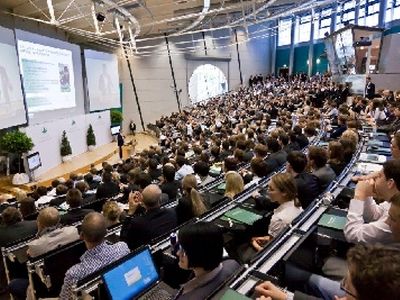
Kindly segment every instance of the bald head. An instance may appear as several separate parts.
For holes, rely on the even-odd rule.
[[[148,208],[155,208],[159,206],[160,204],[161,195],[162,193],[158,185],[153,184],[149,184],[142,192],[144,205]]]
[[[92,213],[87,214],[83,220],[81,228],[81,231],[83,235],[83,239],[88,243],[97,244],[101,243],[103,241],[107,231],[106,223],[103,215],[99,213],[95,212],[90,212]]]
[[[7,199],[6,195],[2,194],[0,194],[0,203],[2,203],[7,201]]]
[[[60,219],[59,213],[57,209],[53,207],[48,207],[41,210],[38,215],[37,220],[39,230],[45,229],[46,228],[55,226],[59,223]]]

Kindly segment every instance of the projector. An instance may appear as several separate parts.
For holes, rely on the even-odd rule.
[[[372,45],[372,41],[368,40],[360,40],[362,41],[357,41],[353,43],[353,47],[363,47],[370,46]]]

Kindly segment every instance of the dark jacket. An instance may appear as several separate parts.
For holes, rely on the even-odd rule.
[[[330,137],[330,138],[335,139],[340,138],[343,133],[343,132],[347,130],[347,126],[345,125],[340,125],[340,126],[331,132]]]
[[[106,183],[102,183],[98,186],[96,194],[96,197],[97,199],[108,198],[112,197],[116,195],[120,192],[120,189],[117,183],[113,182],[108,182]]]
[[[65,226],[66,225],[70,225],[80,221],[89,213],[94,211],[91,209],[83,209],[79,207],[80,208],[74,208],[69,210],[66,214],[62,215],[60,219],[60,223]]]
[[[160,185],[160,188],[163,193],[167,194],[170,200],[175,199],[177,195],[179,187],[179,182],[174,180],[173,182],[166,182]]]
[[[14,242],[24,239],[28,237],[33,236],[37,233],[37,226],[36,221],[21,221],[17,223],[12,225],[6,226],[0,226],[0,247],[2,247]]]
[[[373,99],[375,96],[375,84],[371,82],[369,83],[367,83],[365,87],[365,97],[369,99]]]
[[[319,195],[320,189],[318,178],[314,175],[309,173],[303,172],[294,177],[297,185],[298,195],[299,200],[303,209],[306,209],[313,200]]]
[[[207,299],[210,295],[216,291],[233,275],[239,270],[240,266],[236,261],[232,260],[226,260],[222,262],[222,268],[218,267],[213,270],[200,278],[195,278],[184,284],[183,289],[183,293],[175,299],[180,300]]]
[[[336,174],[332,168],[328,165],[325,165],[325,166],[314,171],[312,174],[318,177],[320,188],[321,189],[320,192],[324,191],[333,180],[335,180],[336,176]]]
[[[129,218],[126,219],[121,230],[121,240],[126,242],[131,250],[133,250],[142,245],[148,244],[151,240],[160,236],[177,227],[177,217],[174,209],[154,208],[143,215]]]

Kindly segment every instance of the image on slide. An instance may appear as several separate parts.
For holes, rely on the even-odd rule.
[[[68,66],[64,64],[59,63],[58,65],[59,69],[60,81],[61,92],[71,92],[70,74]]]

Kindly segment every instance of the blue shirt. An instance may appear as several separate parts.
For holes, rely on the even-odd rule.
[[[126,243],[120,242],[111,245],[104,242],[93,248],[86,251],[80,258],[81,262],[73,266],[67,271],[65,276],[64,281],[60,295],[60,299],[72,299],[73,286],[80,280],[84,278],[109,264],[127,255],[130,251]]]

